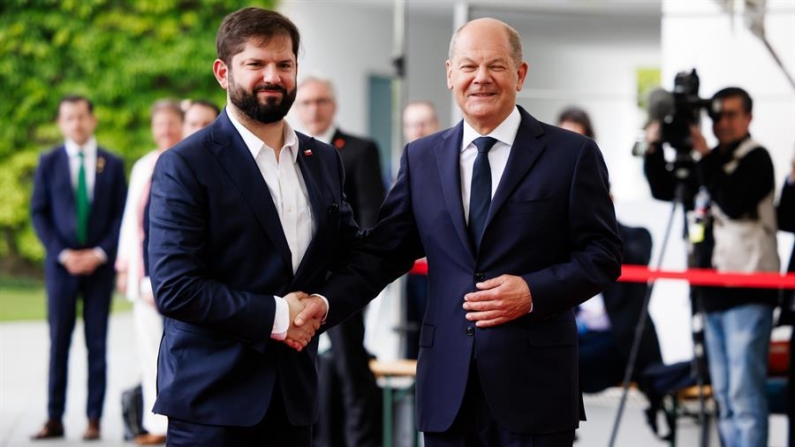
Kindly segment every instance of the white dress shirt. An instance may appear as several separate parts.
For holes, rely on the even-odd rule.
[[[601,293],[579,305],[576,319],[590,331],[609,331],[611,327],[610,321],[605,308],[603,296]]]
[[[68,156],[71,180],[73,189],[77,188],[80,160],[79,153],[82,149],[84,156],[85,175],[89,201],[93,202],[97,160],[97,144],[93,135],[82,147],[73,141],[67,139],[65,143],[65,149]]]
[[[463,203],[465,221],[468,222],[472,179],[474,162],[479,152],[472,141],[482,136],[494,137],[497,141],[488,153],[492,182],[492,198],[496,191],[504,171],[521,122],[521,115],[515,106],[510,115],[488,135],[481,135],[476,131],[464,120],[463,125],[463,134],[460,163],[461,192]]]
[[[82,150],[85,176],[89,202],[93,202],[97,162],[97,143],[95,137],[92,136],[83,146],[79,145],[75,142],[69,139],[66,140],[64,145],[68,158],[72,188],[76,191],[81,160],[79,156],[80,151]],[[107,255],[103,249],[99,247],[94,247],[94,252],[104,265],[107,260]],[[59,254],[58,259],[61,264],[65,264],[67,248]]]
[[[312,135],[315,139],[328,144],[333,145],[332,139],[337,131],[337,127],[334,125],[330,125],[326,131],[319,135]]]
[[[279,160],[276,159],[276,152],[235,119],[232,113],[228,113],[230,121],[240,134],[248,149],[251,153],[266,183],[277,212],[281,225],[291,253],[292,271],[296,272],[314,235],[316,224],[312,212],[306,185],[297,161],[299,146],[297,135],[290,125],[284,120],[284,144],[280,151]],[[276,312],[272,334],[272,338],[283,340],[290,325],[289,307],[282,297],[274,296],[276,304]]]
[[[491,197],[493,198],[503,175],[513,145],[521,123],[521,115],[515,106],[511,114],[488,135],[481,135],[464,120],[463,125],[463,134],[460,158],[461,193],[462,197],[465,220],[468,224],[472,179],[474,163],[478,153],[477,147],[473,143],[476,138],[489,136],[498,140],[488,153],[488,157],[491,173],[492,184],[491,189]],[[534,306],[532,302],[528,313],[533,311]]]

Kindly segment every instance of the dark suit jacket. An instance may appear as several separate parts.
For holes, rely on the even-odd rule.
[[[647,283],[617,282],[608,288],[602,293],[606,311],[611,324],[611,328],[623,357],[628,360],[635,335],[635,330],[643,309],[644,300],[648,287]],[[624,245],[623,260],[624,264],[629,264],[647,266],[650,261],[652,250],[652,239],[648,230],[640,227],[630,227],[618,224],[619,234]],[[649,365],[662,362],[662,356],[655,327],[651,319],[647,316],[635,369],[635,376],[639,374]]]
[[[470,245],[461,197],[459,162],[463,130],[462,124],[406,145],[397,180],[381,208],[378,223],[345,271],[332,278],[321,291],[330,301],[330,325],[361,305],[360,298],[375,295],[385,284],[407,271],[416,259],[427,255],[429,270],[429,300],[421,331],[417,383],[417,418],[419,430],[437,432],[449,429],[463,400],[471,361],[476,363],[490,411],[503,427],[516,432],[543,433],[575,429],[581,416],[581,394],[578,387],[577,329],[572,309],[614,282],[620,273],[621,249],[612,202],[609,197],[607,170],[594,140],[541,123],[520,108],[521,123],[502,178],[491,203],[479,253]],[[480,330],[465,319],[462,296],[475,290],[475,283],[504,274],[519,275],[528,283],[534,302],[533,313],[497,327]]]
[[[781,194],[777,209],[779,229],[783,231],[795,232],[795,186],[792,185],[785,181]],[[795,291],[790,289],[782,291],[782,311],[779,320],[781,324],[787,324],[791,325],[795,324]],[[795,246],[788,264],[787,272],[795,272]]]
[[[150,273],[159,310],[166,317],[158,367],[158,396],[154,412],[197,423],[232,426],[251,426],[261,421],[268,409],[275,384],[279,382],[290,422],[297,425],[310,425],[316,418],[317,373],[315,367],[316,341],[299,353],[270,338],[275,310],[273,295],[284,296],[290,291],[319,289],[338,254],[351,244],[357,230],[348,205],[343,201],[343,166],[335,149],[299,133],[299,164],[307,189],[316,225],[315,235],[295,275],[292,269],[290,251],[268,188],[249,150],[224,111],[213,124],[182,141],[160,157],[155,168],[150,199]]]
[[[41,156],[35,176],[31,204],[33,225],[46,250],[46,261],[49,273],[68,275],[67,271],[58,261],[58,257],[64,249],[79,249],[95,247],[101,248],[107,256],[107,262],[98,268],[97,274],[105,272],[106,280],[113,281],[113,269],[118,243],[119,233],[126,195],[126,181],[122,160],[101,148],[97,152],[97,168],[89,220],[88,239],[85,245],[79,245],[76,238],[76,212],[75,191],[71,181],[68,155],[63,145]],[[48,273],[47,280],[53,279]]]
[[[344,189],[346,197],[353,211],[354,217],[361,228],[369,228],[376,224],[378,209],[385,197],[385,192],[379,159],[378,149],[374,141],[353,136],[338,130],[333,135],[332,143],[338,150],[344,166],[346,178]]]

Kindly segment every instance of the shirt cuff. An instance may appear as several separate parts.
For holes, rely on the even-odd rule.
[[[68,249],[63,249],[59,254],[57,259],[58,259],[59,264],[64,265],[66,260]]]
[[[139,286],[139,296],[143,296],[147,294],[153,297],[153,291],[150,277],[146,276],[141,279]]]
[[[315,296],[320,298],[324,301],[326,308],[326,312],[323,318],[322,323],[325,323],[327,319],[330,309],[329,303],[327,298],[325,296],[318,294],[313,294],[309,296]]]
[[[289,307],[286,301],[282,297],[274,296],[276,307],[272,332],[271,337],[272,339],[282,341],[286,339],[290,323]]]
[[[99,247],[95,247],[93,250],[95,255],[100,259],[102,264],[106,263],[108,258],[107,255],[103,249]]]

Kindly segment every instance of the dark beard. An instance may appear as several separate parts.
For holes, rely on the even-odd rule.
[[[251,94],[240,88],[239,89],[231,78],[229,94],[232,104],[251,119],[266,124],[274,123],[283,119],[289,111],[296,98],[297,88],[289,92],[283,87],[278,85],[270,84],[258,85]],[[267,98],[264,104],[259,102],[256,94],[261,91],[279,91],[282,95],[281,99],[271,97]]]

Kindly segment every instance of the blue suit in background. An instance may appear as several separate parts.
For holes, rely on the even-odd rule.
[[[343,253],[350,247],[358,230],[343,196],[344,174],[341,159],[334,148],[297,132],[300,147],[297,160],[306,186],[315,222],[315,234],[295,274],[292,266],[291,253],[268,187],[250,151],[224,111],[214,123],[190,136],[160,156],[153,175],[149,215],[149,269],[158,308],[166,318],[158,368],[159,394],[153,411],[177,419],[203,425],[243,427],[254,426],[264,419],[275,396],[281,396],[289,424],[309,427],[317,417],[316,337],[301,353],[271,339],[275,310],[274,295],[285,296],[289,291],[318,289]]]
[[[333,278],[319,291],[330,300],[329,325],[351,313],[395,278],[409,270],[415,260],[426,255],[429,268],[429,297],[421,332],[416,388],[418,429],[425,432],[446,432],[454,423],[475,376],[492,415],[501,427],[517,434],[542,434],[574,430],[584,415],[578,376],[577,333],[573,308],[603,290],[619,276],[622,247],[609,194],[607,172],[600,151],[591,139],[539,122],[520,107],[521,122],[501,180],[490,205],[479,250],[471,244],[463,211],[460,175],[463,124],[407,144],[403,154],[397,180],[381,208],[378,224],[368,233],[364,246],[358,249],[347,269]],[[476,290],[474,284],[505,274],[521,276],[530,288],[534,306],[530,314],[497,326],[481,329],[465,318],[464,295]]]
[[[91,419],[101,419],[106,387],[106,341],[108,318],[115,277],[114,265],[126,193],[126,181],[122,160],[99,147],[97,151],[97,162],[93,197],[88,225],[87,241],[83,244],[78,243],[76,231],[77,227],[75,189],[72,183],[68,156],[64,146],[60,146],[42,156],[36,171],[31,202],[33,225],[46,251],[45,272],[50,340],[50,363],[48,397],[48,412],[51,420],[60,420],[65,410],[68,357],[71,339],[76,319],[76,307],[78,296],[82,297],[86,345],[88,350],[88,391],[87,416]],[[71,275],[58,260],[64,249],[82,249],[100,247],[108,259],[90,275]]]

